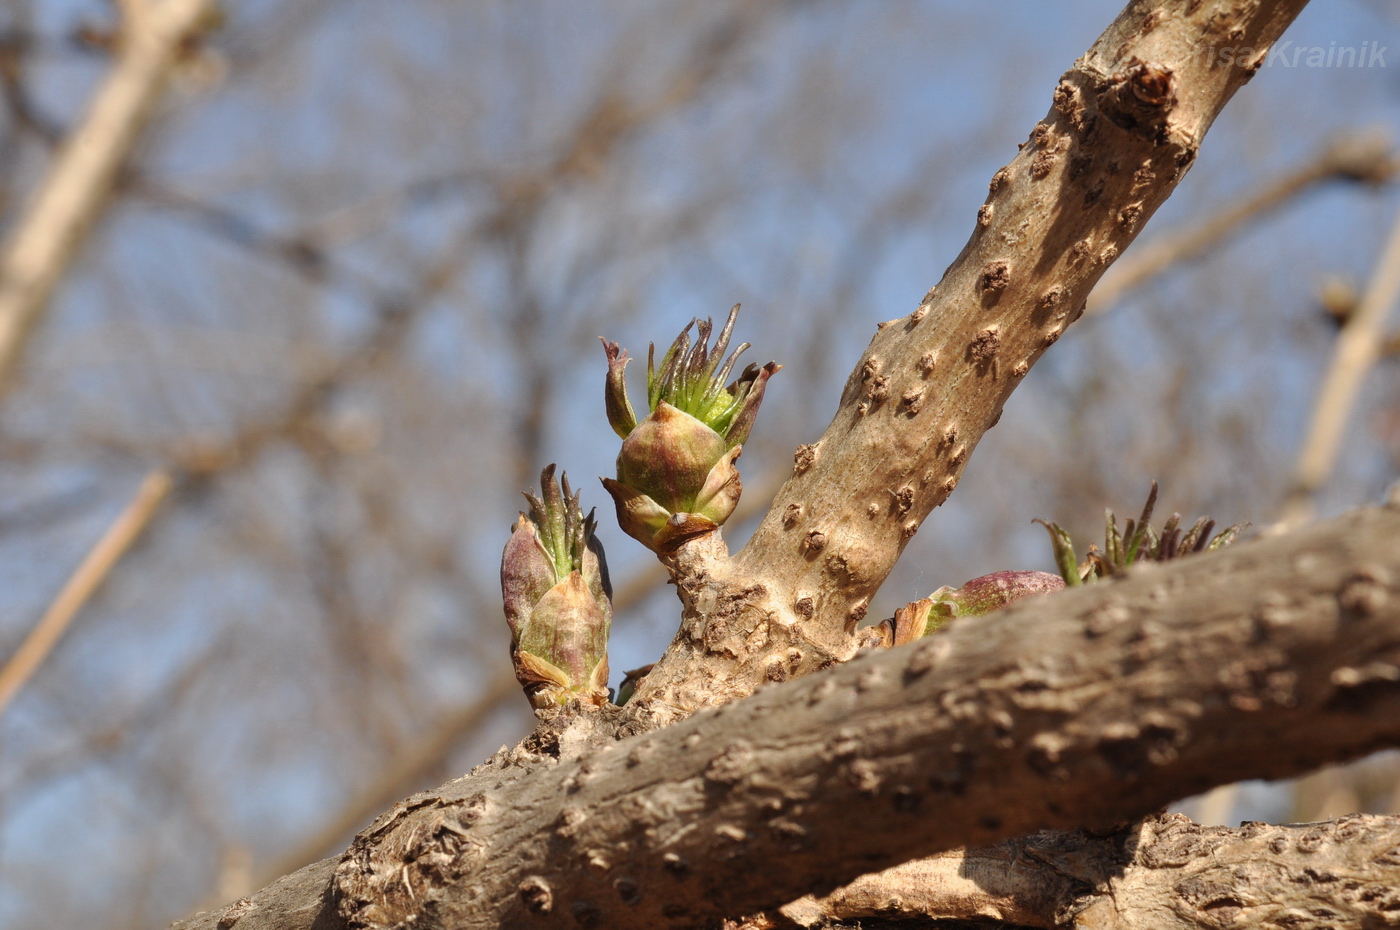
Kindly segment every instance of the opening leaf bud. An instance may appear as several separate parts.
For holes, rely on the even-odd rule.
[[[503,553],[501,579],[506,618],[512,634],[511,651],[517,677],[535,707],[562,705],[576,699],[592,707],[607,703],[607,645],[611,616],[611,588],[601,543],[596,539],[593,513],[583,516],[579,496],[564,477],[561,483],[554,480],[555,465],[549,465],[541,475],[541,496],[525,493],[531,507],[517,519]]]
[[[736,304],[711,348],[712,320],[694,320],[684,328],[657,365],[654,344],[648,351],[648,416],[638,423],[626,390],[625,369],[630,358],[616,343],[603,342],[609,366],[604,400],[610,425],[624,441],[617,460],[617,479],[602,479],[615,504],[623,530],[657,552],[672,551],[688,539],[715,530],[732,514],[742,489],[735,462],[755,420],[769,378],[782,367],[776,363],[749,365],[737,379],[725,385],[740,355],[750,345],[742,343],[725,359],[739,308]],[[692,344],[691,327],[696,328],[697,338]]]

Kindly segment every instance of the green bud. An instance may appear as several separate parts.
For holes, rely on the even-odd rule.
[[[746,344],[742,344],[721,364],[740,308],[736,304],[711,350],[712,321],[691,320],[656,366],[653,345],[648,352],[648,385],[649,415],[639,423],[627,394],[624,371],[630,358],[616,343],[603,342],[609,365],[604,401],[610,425],[624,440],[617,462],[617,480],[604,478],[602,482],[613,498],[623,530],[657,552],[671,551],[689,539],[717,529],[732,514],[741,493],[741,483],[735,463],[754,422],[768,379],[782,367],[772,362],[764,366],[751,365],[729,385],[724,385]],[[690,327],[697,328],[698,341],[691,345]]]
[[[593,515],[583,516],[578,494],[572,492],[565,476],[561,485],[554,481],[554,464],[541,473],[542,497],[525,493],[530,505],[529,515],[521,513],[503,552],[501,579],[505,615],[512,634],[511,649],[516,675],[536,708],[563,704],[575,698],[586,704],[600,705],[607,702],[607,645],[611,615],[611,588],[602,547],[595,536]]]
[[[1154,481],[1140,516],[1136,521],[1129,519],[1121,533],[1113,510],[1105,510],[1105,538],[1103,550],[1091,544],[1083,562],[1077,562],[1072,539],[1058,524],[1037,520],[1050,534],[1058,568],[1067,585],[1076,585],[1115,575],[1131,565],[1144,561],[1166,561],[1203,551],[1213,551],[1227,546],[1237,538],[1242,529],[1241,524],[1232,525],[1213,537],[1214,521],[1206,517],[1201,518],[1183,534],[1179,514],[1173,514],[1158,532],[1149,525],[1158,496],[1158,484]]]

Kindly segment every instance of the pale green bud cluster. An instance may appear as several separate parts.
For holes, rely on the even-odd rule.
[[[648,399],[651,413],[639,423],[626,390],[625,369],[630,357],[615,343],[603,342],[609,365],[604,402],[610,424],[624,441],[617,460],[617,478],[602,480],[614,500],[621,529],[657,552],[671,551],[689,539],[714,530],[730,517],[742,493],[739,473],[735,465],[759,409],[768,379],[782,367],[778,364],[750,365],[732,383],[725,384],[740,354],[750,346],[745,342],[724,360],[739,308],[736,304],[711,350],[712,321],[691,321],[656,366],[653,345],[648,352]],[[692,346],[689,333],[696,326],[698,338]]]

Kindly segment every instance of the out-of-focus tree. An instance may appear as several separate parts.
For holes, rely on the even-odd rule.
[[[974,10],[955,4],[780,2],[257,2],[229,5],[175,56],[143,135],[112,177],[101,215],[19,358],[0,418],[0,664],[8,659],[149,472],[173,476],[169,499],[0,717],[0,921],[9,926],[151,925],[241,894],[337,848],[393,800],[458,773],[531,725],[506,663],[507,634],[494,588],[500,542],[544,462],[562,460],[593,505],[607,499],[584,475],[611,474],[614,446],[590,442],[602,421],[599,335],[662,343],[688,320],[744,303],[748,338],[789,364],[765,400],[764,426],[745,447],[746,500],[728,529],[733,545],[791,469],[791,449],[818,436],[875,322],[901,315],[965,234],[986,180],[1045,107],[1047,89],[1117,8]],[[913,544],[868,613],[876,621],[919,592],[1005,566],[1050,568],[1039,515],[1086,535],[1105,502],[1133,502],[1156,475],[1172,508],[1267,524],[1280,509],[1338,327],[1315,297],[1328,275],[1365,283],[1396,204],[1390,148],[1372,143],[1365,166],[1316,154],[1397,111],[1389,70],[1276,65],[1235,102],[1158,224],[1190,233],[1281,177],[1299,177],[1192,254],[1131,282],[1032,371],[954,498]],[[10,235],[130,45],[123,18],[159,3],[6,2],[0,12],[0,214]],[[622,535],[603,508],[616,590],[613,673],[654,660],[673,631],[674,605],[651,558]],[[1377,496],[1400,462],[1391,396],[1363,392],[1335,473],[1315,494],[1321,512]],[[1396,23],[1359,4],[1335,20],[1313,10],[1289,34],[1297,46],[1400,44]],[[1370,810],[1396,803],[1380,759],[1355,781]],[[1287,807],[1276,792],[1235,813]]]

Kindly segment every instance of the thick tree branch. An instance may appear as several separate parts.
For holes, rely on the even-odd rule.
[[[456,782],[406,800],[362,833],[336,868],[329,896],[324,862],[252,897],[239,928],[388,927],[415,920],[465,928],[537,926],[683,927],[778,907],[806,893],[825,893],[864,874],[938,851],[988,843],[1042,828],[1107,828],[1215,784],[1249,778],[1279,778],[1400,742],[1400,503],[1210,555],[1133,569],[1123,580],[1072,590],[961,623],[912,647],[868,655],[829,671],[616,743],[605,740],[629,733],[597,713],[562,720]],[[216,913],[190,922],[187,927],[215,927]]]
[[[988,847],[953,851],[862,878],[822,900],[806,898],[782,908],[782,915],[803,928],[865,918],[990,920],[1033,928],[1092,927],[1102,930],[1198,930],[1203,927],[1317,929],[1394,926],[1400,913],[1400,817],[1352,815],[1333,822],[1276,826],[1250,822],[1239,829],[1200,826],[1181,815],[1160,815],[1104,835],[1078,831],[1046,831]]]
[[[1055,88],[1052,108],[1013,161],[995,174],[968,244],[911,316],[882,325],[848,381],[836,416],[820,440],[797,450],[795,471],[745,549],[730,559],[712,551],[673,565],[686,614],[673,647],[640,685],[635,702],[666,720],[745,693],[763,681],[800,675],[850,655],[853,633],[872,597],[925,517],[951,493],[982,435],[997,422],[1006,399],[1039,357],[1079,315],[1094,284],[1180,182],[1217,113],[1264,62],[1269,49],[1307,0],[1216,0],[1212,2],[1133,1]],[[1222,67],[1211,48],[1249,49],[1235,65]]]

